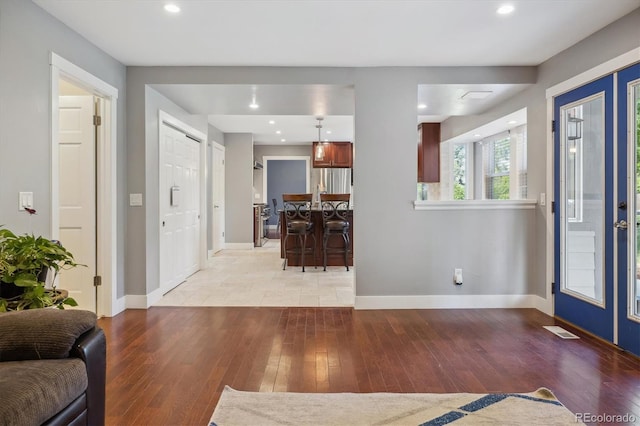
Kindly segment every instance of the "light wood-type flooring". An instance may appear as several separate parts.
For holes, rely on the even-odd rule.
[[[147,310],[128,310],[114,317],[99,320],[107,335],[107,357],[106,421],[108,425],[206,425],[226,384],[238,390],[268,392],[404,392],[437,393],[460,392],[528,392],[546,386],[574,413],[635,415],[635,422],[640,422],[640,360],[569,327],[564,327],[580,336],[580,340],[564,340],[541,327],[555,323],[552,318],[534,309],[434,310],[354,310],[348,307],[152,307]]]
[[[156,302],[154,306],[278,306],[328,307],[354,306],[354,279],[355,267],[348,270],[341,266],[329,266],[325,272],[322,266],[305,268],[307,272],[301,273],[301,267],[289,266],[283,271],[280,255],[280,239],[271,239],[262,247],[257,247],[252,250],[222,250],[209,259],[207,267],[188,278],[185,282],[169,292]]]

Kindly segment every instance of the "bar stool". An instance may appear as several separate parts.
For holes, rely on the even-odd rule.
[[[323,248],[324,256],[323,261],[324,271],[326,271],[327,261],[327,254],[329,250],[332,252],[344,253],[344,261],[347,271],[349,271],[348,260],[348,255],[350,252],[350,244],[349,231],[350,225],[347,216],[349,210],[350,194],[320,194],[321,205],[323,224]],[[344,248],[329,248],[328,245],[329,238],[333,235],[341,235],[344,242]]]
[[[276,234],[278,238],[280,237],[281,225],[281,214],[282,210],[278,209],[277,206],[277,200],[276,198],[272,198],[273,208],[273,214],[276,215],[277,221]]]
[[[305,272],[305,253],[310,251],[313,255],[314,265],[317,269],[316,254],[316,241],[314,231],[314,225],[311,219],[311,214],[312,194],[283,194],[284,226],[286,234],[283,244],[285,258],[283,264],[283,271],[286,267],[288,253],[297,254],[301,257],[302,272]],[[298,242],[298,246],[293,248],[287,248],[287,241],[290,236],[297,237]],[[313,239],[313,245],[307,248],[307,239],[310,235]]]

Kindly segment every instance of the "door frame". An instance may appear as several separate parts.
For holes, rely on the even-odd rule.
[[[212,152],[211,155],[212,160],[214,156],[213,152],[217,150],[221,151],[226,160],[226,147],[223,145],[213,140],[209,142],[210,144]],[[214,238],[215,240],[214,231],[214,222],[213,218],[214,212],[214,208],[212,204],[211,228],[212,244],[211,250],[208,253],[208,257],[211,258],[216,252],[214,248]],[[215,185],[214,179],[216,174],[215,172],[218,166],[212,162],[211,167],[212,169],[209,174],[211,179],[212,188],[211,195],[211,200],[207,199],[207,202],[213,202],[213,185]],[[225,227],[225,211],[223,207],[222,212],[223,217],[222,222],[222,229],[224,233]],[[224,237],[220,250],[224,250],[225,246]],[[226,195],[223,194],[223,200]],[[225,180],[226,182],[226,175]]]
[[[271,206],[271,202],[267,198],[268,160],[296,160],[305,161],[306,175],[306,192],[308,193],[312,192],[311,189],[311,156],[272,156],[264,155],[263,158],[263,179],[262,186],[263,202]]]
[[[101,142],[97,148],[97,184],[98,190],[96,196],[98,226],[96,230],[98,259],[96,267],[98,275],[102,276],[102,285],[96,289],[98,300],[96,307],[98,316],[113,316],[125,309],[123,304],[117,300],[117,236],[117,155],[117,112],[118,90],[104,81],[53,52],[50,52],[49,64],[50,63],[51,92],[50,107],[51,187],[50,222],[52,239],[57,239],[59,235],[59,133],[59,79],[63,78],[104,100],[103,120],[98,132],[98,137]]]
[[[198,209],[200,217],[198,265],[199,270],[206,264],[208,252],[207,249],[207,227],[206,206],[208,198],[206,192],[207,188],[206,181],[208,175],[206,154],[207,144],[207,136],[202,132],[185,123],[177,118],[162,110],[158,110],[158,138],[157,145],[160,146],[160,139],[162,136],[162,126],[166,124],[181,131],[197,140],[200,145],[199,154],[199,207]],[[161,187],[161,179],[159,179],[159,174],[162,170],[160,163],[160,157],[158,157],[157,170],[158,168],[158,200],[157,211],[158,223],[162,223],[161,211],[159,203]],[[161,251],[160,236],[161,230],[159,226],[157,229],[158,245],[157,249],[158,259],[161,259]],[[160,266],[158,262],[157,268],[158,276],[160,278]],[[162,289],[158,284],[158,290]]]
[[[554,247],[555,236],[554,225],[554,215],[552,211],[552,203],[554,195],[554,136],[552,130],[552,124],[554,113],[553,103],[555,97],[591,82],[637,62],[640,55],[640,47],[616,57],[571,78],[557,84],[547,89],[545,95],[547,100],[546,117],[547,150],[546,154],[547,160],[546,187],[545,189],[548,201],[544,207],[546,218],[546,262],[545,285],[546,290],[544,302],[536,307],[548,315],[554,316],[554,297],[551,284],[554,280],[554,258],[555,254]],[[614,128],[614,139],[618,130]],[[617,278],[617,271],[614,271],[615,275]]]

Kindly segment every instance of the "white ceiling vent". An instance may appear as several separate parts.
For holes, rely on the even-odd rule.
[[[470,99],[475,100],[485,99],[490,96],[493,92],[491,91],[469,91],[462,95],[460,99],[464,99],[466,100]]]

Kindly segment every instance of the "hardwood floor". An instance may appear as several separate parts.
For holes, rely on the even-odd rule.
[[[562,325],[582,338],[578,340],[563,340],[541,327],[555,324],[553,319],[534,309],[414,310],[356,311],[349,308],[311,308],[153,307],[147,310],[128,310],[115,317],[98,320],[107,335],[107,370],[106,413],[108,425],[203,425],[207,423],[225,385],[246,391],[335,392],[415,392],[434,393],[457,392],[529,392],[543,386],[549,388],[573,413],[612,414],[632,414],[640,422],[640,360],[567,326]]]

